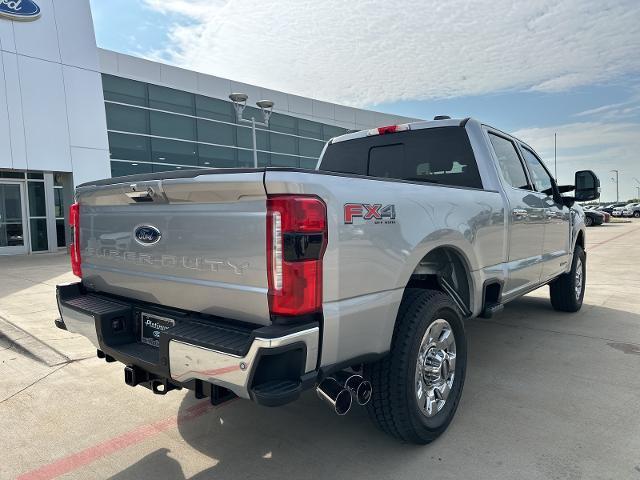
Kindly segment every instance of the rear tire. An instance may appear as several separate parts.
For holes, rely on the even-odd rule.
[[[593,224],[593,219],[589,216],[585,216],[585,225],[588,226],[592,226]]]
[[[577,312],[582,307],[586,284],[586,255],[583,249],[580,245],[575,245],[571,271],[562,275],[549,284],[551,304],[555,310],[569,312]]]
[[[372,384],[373,389],[371,401],[367,405],[369,416],[381,430],[404,441],[417,444],[427,444],[434,440],[446,430],[454,415],[460,400],[466,372],[467,348],[462,318],[454,302],[444,293],[433,290],[407,289],[399,310],[389,355],[377,362],[365,365],[364,375]]]
[[[633,213],[633,217],[636,218],[640,218],[640,211],[634,211]]]

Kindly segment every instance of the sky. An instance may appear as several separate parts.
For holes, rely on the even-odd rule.
[[[532,146],[554,172],[554,133],[557,138],[557,170],[559,183],[571,184],[575,170],[592,169],[600,176],[603,200],[616,201],[615,169],[619,171],[620,201],[638,197],[640,180],[640,2],[636,0],[532,0],[528,2],[463,0],[438,1],[328,0],[321,2],[304,0],[91,0],[97,42],[100,47],[148,58],[210,74],[281,91],[362,108],[426,119],[442,114],[458,117],[471,116],[517,136]]]

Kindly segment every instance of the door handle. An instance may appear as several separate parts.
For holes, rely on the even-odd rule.
[[[524,218],[528,217],[529,214],[528,214],[527,210],[519,208],[514,208],[512,211],[512,213],[513,217],[518,218]]]

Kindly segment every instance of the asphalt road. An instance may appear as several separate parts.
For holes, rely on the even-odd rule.
[[[422,447],[401,444],[374,429],[363,408],[355,408],[345,417],[337,417],[310,392],[289,406],[272,409],[237,400],[216,408],[184,391],[157,396],[142,387],[130,388],[123,383],[122,365],[97,359],[92,345],[83,338],[55,328],[54,284],[72,280],[66,254],[0,258],[0,478],[43,479],[53,478],[102,479],[307,479],[451,479],[640,479],[640,274],[637,259],[640,236],[640,222],[589,228],[587,286],[584,308],[578,314],[561,314],[551,310],[546,287],[510,304],[493,320],[468,320],[469,363],[466,384],[458,412],[448,431],[433,444]]]

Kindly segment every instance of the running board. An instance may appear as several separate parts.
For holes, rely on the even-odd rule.
[[[504,309],[504,304],[500,303],[495,303],[497,304],[492,304],[486,305],[484,309],[480,315],[480,317],[485,318],[491,318],[496,314],[500,312]]]

